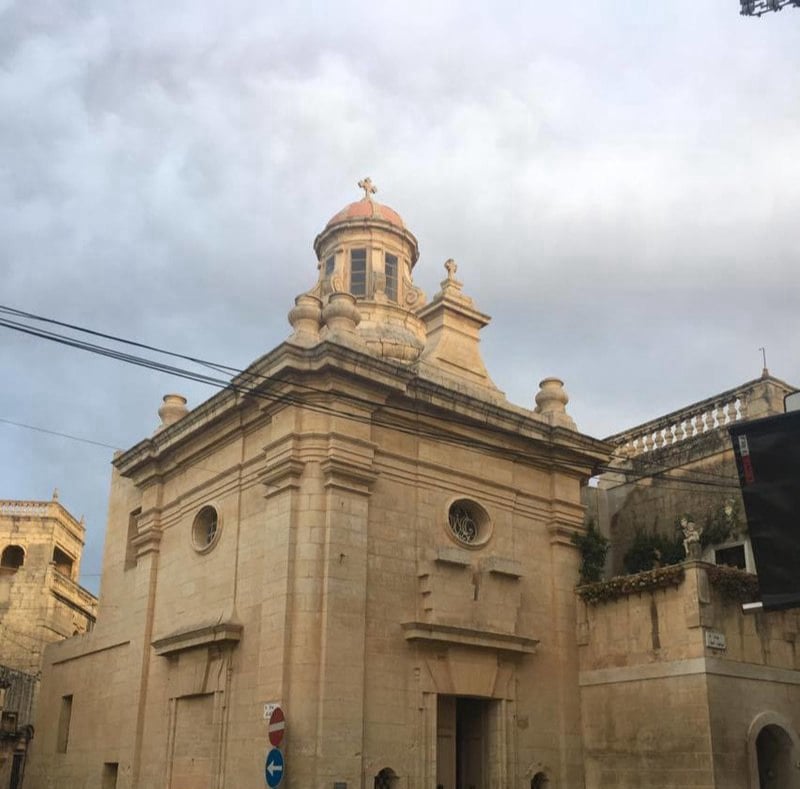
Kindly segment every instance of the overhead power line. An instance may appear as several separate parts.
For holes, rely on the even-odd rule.
[[[443,431],[440,427],[420,424],[419,419],[424,415],[420,409],[394,404],[381,404],[381,412],[413,417],[416,423],[413,428],[404,426],[377,414],[363,415],[346,411],[290,393],[270,393],[261,388],[265,384],[285,384],[310,393],[330,395],[328,390],[276,375],[265,375],[169,350],[6,306],[0,304],[0,313],[29,321],[39,322],[189,362],[217,372],[229,373],[242,379],[244,383],[191,370],[144,356],[139,356],[61,333],[41,328],[16,320],[0,317],[0,326],[32,336],[137,366],[222,389],[228,388],[236,392],[274,402],[283,402],[304,407],[313,411],[346,418],[361,423],[387,427],[411,435],[418,435],[469,448],[497,451],[496,445],[470,437]],[[717,482],[698,476],[694,479],[684,473],[679,477],[669,476],[669,470],[661,470],[647,474],[610,467],[602,467],[600,471],[636,476],[641,479],[657,476],[670,481],[729,488],[739,488],[731,479],[728,483]],[[119,448],[101,441],[95,441],[6,419],[0,420],[9,424],[113,449]],[[438,423],[450,424],[460,429],[480,421],[438,413],[436,417]],[[349,393],[336,392],[337,400],[375,409],[375,402]],[[513,450],[501,450],[508,456],[530,459],[529,455]]]
[[[389,420],[375,413],[364,415],[344,411],[319,402],[312,402],[298,394],[269,392],[260,387],[264,384],[286,384],[309,393],[330,396],[331,391],[277,375],[266,376],[252,371],[219,364],[96,331],[0,305],[0,313],[10,314],[28,319],[66,327],[76,331],[112,339],[116,342],[150,349],[157,353],[194,362],[217,370],[223,369],[236,373],[240,380],[215,377],[149,358],[135,355],[73,337],[0,317],[0,325],[32,336],[167,374],[266,400],[272,402],[283,402],[300,406],[316,412],[343,417],[357,422],[387,427],[411,435],[420,435],[449,443],[476,449],[499,450],[495,444],[444,431],[439,427],[425,426],[418,422],[424,415],[420,409],[385,403],[379,407],[386,414],[400,414],[413,418],[417,423],[413,429]],[[376,405],[375,401],[342,392],[336,392],[337,401],[353,403],[374,410]],[[476,418],[470,422],[461,417],[452,417],[438,412],[436,416],[438,424],[445,423],[461,428],[481,421]],[[531,458],[521,453],[505,449],[507,455]]]
[[[27,424],[4,418],[0,418],[0,423],[8,424],[14,426],[27,429],[38,432],[65,438],[75,441],[115,450],[121,447],[103,442],[57,431]]]

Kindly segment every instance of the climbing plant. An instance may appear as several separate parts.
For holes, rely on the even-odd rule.
[[[648,532],[642,529],[637,529],[632,544],[623,557],[623,565],[626,573],[637,573],[653,569],[658,567],[676,564],[682,561],[684,557],[684,553],[682,537],[677,534],[672,537],[657,533]]]
[[[729,500],[706,513],[703,519],[703,529],[700,536],[701,545],[705,548],[710,545],[718,545],[724,543],[733,538],[743,531],[740,503],[736,500]]]
[[[600,581],[602,577],[606,558],[610,543],[608,539],[598,531],[593,520],[589,520],[586,532],[582,534],[573,534],[572,540],[581,552],[580,583],[585,584]]]

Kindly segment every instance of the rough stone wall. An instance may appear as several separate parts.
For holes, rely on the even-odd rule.
[[[688,787],[715,789],[713,763],[709,730],[708,690],[703,675],[686,677],[662,677],[618,683],[612,688],[596,686],[582,688],[581,694],[584,719],[584,749],[586,765],[586,786],[614,789],[640,789],[645,786],[660,789],[684,789]]]
[[[696,459],[685,458],[685,451],[679,457],[671,459],[675,473],[664,476],[648,477],[653,467],[659,470],[666,465],[655,461],[651,467],[643,465],[637,471],[644,476],[641,480],[612,488],[606,492],[610,517],[607,528],[611,542],[610,567],[612,575],[622,573],[624,556],[632,545],[637,531],[662,535],[671,539],[680,534],[675,523],[686,513],[690,513],[701,527],[705,518],[726,503],[732,503],[743,514],[742,502],[733,452],[729,449],[715,451],[707,457],[708,446],[698,446]]]
[[[621,469],[622,473],[609,472],[600,476],[598,489],[587,489],[585,496],[600,529],[611,541],[607,568],[611,576],[623,572],[623,559],[638,531],[673,537],[677,535],[676,520],[686,513],[693,515],[697,524],[701,526],[705,516],[727,502],[734,502],[742,513],[741,497],[735,461],[726,425],[738,419],[750,420],[783,413],[783,397],[794,389],[776,378],[766,377],[749,383],[607,439],[619,445],[619,454],[613,464]]]
[[[749,789],[752,755],[748,749],[748,737],[758,716],[775,713],[788,723],[796,738],[800,725],[800,659],[796,647],[800,625],[800,611],[743,614],[740,603],[725,599],[708,579],[703,562],[686,563],[684,582],[678,587],[630,594],[613,601],[580,607],[578,634],[581,664],[581,691],[587,786],[632,787],[642,786],[665,787],[703,786],[721,789]]]
[[[39,674],[44,648],[50,643],[86,631],[91,625],[90,617],[75,608],[73,602],[91,610],[95,603],[94,598],[79,587],[74,581],[59,575],[52,564],[53,550],[57,544],[70,551],[75,558],[75,572],[80,562],[82,541],[64,526],[59,515],[60,506],[54,502],[0,502],[0,551],[11,545],[20,547],[25,551],[24,563],[18,569],[0,568],[0,663],[30,674]],[[60,596],[52,593],[56,588]]]

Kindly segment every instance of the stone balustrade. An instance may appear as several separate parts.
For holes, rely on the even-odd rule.
[[[49,508],[54,505],[54,502],[31,501],[9,500],[0,500],[0,515],[18,517],[39,517],[49,515]]]
[[[710,432],[722,430],[731,424],[746,418],[752,387],[748,386],[726,392],[713,398],[699,402],[621,433],[609,437],[605,440],[617,446],[619,454],[629,458],[668,447]]]
[[[94,618],[97,611],[97,599],[90,593],[73,580],[55,570],[51,576],[51,588],[60,595],[72,601],[76,604],[82,607]]]

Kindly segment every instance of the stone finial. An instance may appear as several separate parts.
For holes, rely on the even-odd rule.
[[[52,495],[52,501],[56,503],[59,499],[59,493],[58,488],[54,488]]]
[[[356,300],[353,295],[344,291],[331,293],[327,304],[322,311],[322,320],[325,326],[325,335],[350,336],[355,334],[356,326],[361,322],[361,316],[356,304]]]
[[[288,314],[288,320],[294,331],[290,341],[301,345],[310,346],[319,341],[319,336],[322,319],[322,303],[320,299],[310,294],[306,293],[295,297],[295,305]]]
[[[377,193],[377,188],[373,184],[370,177],[366,177],[358,182],[358,187],[364,190],[365,194],[364,199],[371,200],[373,194]]]
[[[179,394],[168,394],[163,397],[163,403],[158,410],[158,414],[161,419],[161,424],[158,429],[160,431],[176,422],[188,413],[187,404],[187,399]]]
[[[536,406],[534,412],[543,415],[551,424],[575,430],[576,426],[573,420],[566,412],[566,405],[570,401],[561,379],[554,377],[549,377],[542,380],[539,384],[540,388],[535,397]]]
[[[453,293],[457,291],[461,292],[463,285],[455,276],[458,269],[457,263],[450,257],[444,264],[447,276],[440,284],[442,293]]]

